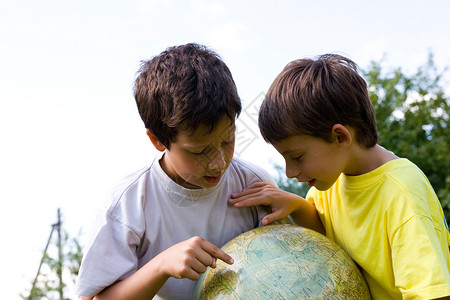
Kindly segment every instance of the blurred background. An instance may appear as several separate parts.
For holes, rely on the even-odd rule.
[[[0,186],[2,207],[0,217],[2,270],[0,277],[3,299],[19,299],[28,297],[47,244],[48,256],[39,272],[51,274],[37,279],[58,286],[58,275],[51,275],[54,270],[64,270],[63,298],[75,299],[72,281],[80,251],[86,242],[87,232],[97,209],[103,202],[110,188],[123,176],[150,162],[156,152],[148,141],[132,95],[132,84],[141,61],[151,58],[170,46],[194,42],[203,44],[217,51],[231,70],[243,102],[244,110],[239,120],[236,155],[267,168],[283,187],[304,190],[283,178],[283,159],[260,136],[255,119],[259,104],[275,76],[292,60],[330,52],[345,55],[359,64],[361,71],[370,85],[371,96],[377,110],[381,144],[421,165],[438,193],[445,209],[450,209],[449,189],[448,126],[450,77],[446,68],[450,66],[450,2],[442,0],[418,1],[330,1],[284,0],[280,1],[134,0],[125,1],[49,0],[1,0],[0,5]],[[60,299],[60,291],[54,291],[34,298]],[[64,267],[59,266],[58,253],[64,257]],[[58,229],[61,234],[60,244],[62,251],[58,252]]]

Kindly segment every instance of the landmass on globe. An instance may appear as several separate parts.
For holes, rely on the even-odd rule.
[[[312,230],[297,226],[285,224],[281,225],[271,225],[257,228],[244,233],[225,244],[222,249],[234,258],[234,264],[229,265],[219,260],[215,269],[209,268],[199,279],[195,293],[194,299],[335,299],[371,299],[367,285],[359,269],[350,257],[336,244],[324,236]]]

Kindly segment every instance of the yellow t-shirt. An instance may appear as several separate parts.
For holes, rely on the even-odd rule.
[[[328,237],[342,247],[361,268],[371,292],[373,299],[429,299],[450,295],[450,256],[449,252],[450,236],[440,203],[429,182],[419,168],[406,159],[396,159],[385,164],[373,171],[359,176],[347,176],[342,174],[333,186],[328,191],[319,191],[312,187],[307,195],[307,200],[315,204]]]

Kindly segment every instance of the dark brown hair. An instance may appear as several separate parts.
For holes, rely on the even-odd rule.
[[[369,98],[366,81],[357,73],[357,65],[351,60],[342,56],[333,54],[320,55],[316,60],[310,59],[299,59],[288,64],[276,78],[269,89],[261,106],[259,114],[259,125],[262,136],[269,143],[277,142],[294,135],[309,135],[331,141],[331,130],[334,124],[348,125],[355,129],[357,142],[368,149],[377,143],[377,132],[374,108]]]
[[[209,126],[211,131],[223,117],[228,117],[232,122],[241,113],[241,102],[231,73],[227,66],[215,52],[202,45],[191,43],[184,45],[171,47],[149,60],[142,63],[134,85],[134,94],[139,113],[147,129],[155,135],[165,147],[170,148],[170,144],[175,141],[179,129],[186,130],[192,133],[201,125]]]

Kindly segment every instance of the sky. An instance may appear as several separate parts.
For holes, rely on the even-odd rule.
[[[88,229],[98,208],[106,198],[109,191],[121,177],[149,163],[156,152],[145,134],[145,129],[138,115],[132,92],[133,81],[141,61],[149,59],[170,46],[194,42],[206,45],[219,54],[232,71],[244,108],[238,123],[236,155],[266,168],[276,176],[273,164],[283,165],[281,157],[261,139],[255,120],[259,103],[273,80],[289,61],[331,52],[346,55],[364,69],[373,61],[382,61],[386,69],[400,67],[407,72],[412,72],[426,62],[429,51],[433,52],[437,66],[442,69],[450,64],[450,2],[443,0],[414,1],[390,0],[370,1],[240,0],[223,1],[191,0],[132,0],[126,1],[108,0],[40,0],[0,0],[0,186],[2,207],[0,217],[2,270],[0,277],[3,299],[20,299],[19,294],[28,291],[34,278],[58,208],[62,211],[64,229],[74,236],[81,230],[81,243],[85,243]]]

